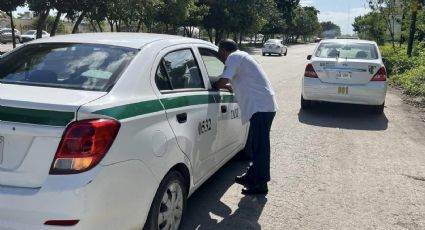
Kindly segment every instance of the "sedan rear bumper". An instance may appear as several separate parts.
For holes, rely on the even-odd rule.
[[[21,188],[0,186],[0,229],[14,229],[18,230],[25,229],[37,230],[60,229],[86,230],[91,229],[141,229],[147,217],[153,197],[159,184],[154,178],[149,169],[138,161],[134,160],[109,166],[99,166],[87,172],[73,175],[50,175],[43,186],[39,188]],[[78,224],[66,227],[50,226],[43,224],[49,220],[79,220]]]
[[[321,81],[317,78],[308,78],[304,77],[303,82],[303,87],[302,92],[304,99],[308,100],[317,101],[321,101],[341,103],[357,104],[370,105],[381,105],[384,103],[387,89],[387,82],[372,82],[372,81],[364,85],[355,85],[341,84],[325,83]]]

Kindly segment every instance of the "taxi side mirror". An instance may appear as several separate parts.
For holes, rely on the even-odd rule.
[[[312,56],[313,55],[308,55],[307,58],[307,60],[311,60]]]

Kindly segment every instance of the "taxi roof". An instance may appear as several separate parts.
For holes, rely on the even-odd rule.
[[[115,32],[106,32],[102,33],[84,33],[64,35],[60,35],[48,38],[38,39],[31,43],[77,43],[98,44],[119,46],[139,49],[145,45],[157,41],[166,40],[170,42],[181,43],[201,43],[205,44],[212,45],[211,43],[204,41],[200,39],[196,39],[178,36],[161,34],[145,33],[116,32]]]
[[[376,44],[376,42],[367,40],[355,39],[325,39],[320,42],[322,43],[357,43],[372,44]]]

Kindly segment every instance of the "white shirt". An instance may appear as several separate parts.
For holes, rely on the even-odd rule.
[[[249,121],[253,114],[257,112],[275,112],[279,109],[275,98],[275,94],[268,79],[266,74],[257,61],[247,53],[239,50],[229,55],[225,63],[225,67],[221,77],[226,78],[231,80],[231,84],[241,110],[241,119],[243,124]]]

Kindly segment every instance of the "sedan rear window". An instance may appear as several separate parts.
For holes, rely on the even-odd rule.
[[[32,44],[24,46],[4,56],[0,60],[0,83],[34,85],[46,87],[66,88],[95,91],[108,91],[114,84],[122,72],[138,51],[137,49],[107,45],[93,44],[57,43],[46,43],[42,44]]]
[[[360,59],[378,59],[378,55],[376,47],[374,44],[360,43],[322,43],[316,51],[315,56],[322,58],[335,58]]]

